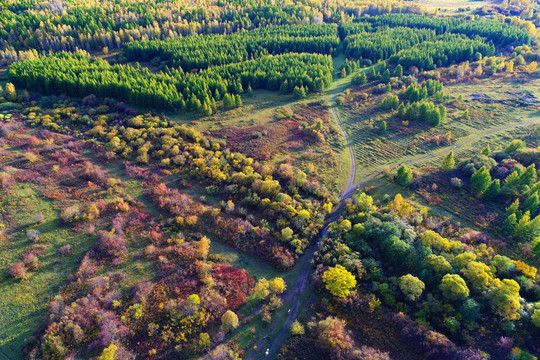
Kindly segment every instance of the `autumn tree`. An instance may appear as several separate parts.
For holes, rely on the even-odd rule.
[[[502,282],[498,280],[496,285],[497,289],[492,301],[492,308],[494,313],[502,317],[506,321],[511,321],[520,319],[519,308],[520,310],[519,294],[520,286],[516,281],[509,279],[503,279]]]
[[[330,267],[329,269],[325,271],[322,277],[323,281],[326,285],[326,289],[330,291],[333,296],[340,297],[347,297],[352,289],[356,286],[356,280],[355,276],[342,266],[338,264],[334,267]]]
[[[315,330],[318,335],[318,340],[323,347],[331,351],[333,355],[337,359],[349,359],[350,354],[354,347],[354,341],[348,333],[344,323],[339,318],[333,317],[327,317],[326,319],[318,322]]]
[[[446,274],[443,278],[439,287],[443,294],[443,296],[452,301],[458,301],[466,299],[469,295],[469,290],[463,278],[456,274]]]
[[[238,326],[239,322],[238,316],[232,311],[231,310],[227,310],[222,316],[221,318],[221,322],[223,326],[227,331],[229,330],[234,329]]]
[[[262,300],[268,297],[270,293],[269,288],[269,283],[267,279],[263,278],[261,278],[256,284],[254,288],[254,290],[253,297],[259,300]]]
[[[285,281],[280,277],[275,277],[269,284],[269,289],[275,294],[281,294],[285,291],[287,287]]]
[[[474,261],[470,261],[465,268],[461,270],[462,273],[469,281],[478,292],[482,291],[493,282],[493,277],[491,273],[491,269],[485,264],[480,262]]]
[[[449,272],[452,268],[451,264],[442,256],[431,254],[432,255],[428,255],[425,259],[426,263],[434,272],[439,273],[445,273]]]
[[[536,327],[540,328],[540,309],[535,309],[533,315],[531,316],[531,320]]]
[[[111,343],[110,346],[109,346],[103,350],[102,354],[98,357],[98,360],[116,360],[117,358],[116,354],[118,349],[118,347],[113,343]]]
[[[425,288],[425,284],[419,279],[411,274],[407,274],[399,278],[398,283],[401,290],[409,300],[414,301],[419,299],[423,292]]]
[[[297,320],[295,320],[292,324],[290,330],[292,335],[304,335],[305,331],[304,326]]]
[[[16,96],[16,90],[14,84],[10,82],[7,82],[5,86],[4,97],[9,100],[14,100]]]
[[[490,265],[494,266],[497,271],[498,275],[505,275],[509,273],[514,267],[514,266],[511,259],[503,255],[495,255],[490,264]]]
[[[208,256],[209,248],[210,250],[210,245],[211,241],[205,236],[203,236],[199,241],[198,248],[198,252],[200,257],[204,259]]]

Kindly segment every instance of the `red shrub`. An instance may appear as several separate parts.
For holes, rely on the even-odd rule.
[[[25,265],[21,260],[13,265],[9,268],[9,274],[12,276],[17,279],[26,279],[28,275],[27,274],[27,269]]]
[[[254,285],[254,278],[244,270],[231,267],[232,266],[215,264],[212,268],[212,275],[220,291],[227,300],[227,308],[233,310],[245,303],[247,296],[251,295]]]

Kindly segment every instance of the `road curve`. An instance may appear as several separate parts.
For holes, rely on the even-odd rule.
[[[335,94],[332,98],[331,110],[336,121],[345,139],[347,148],[349,152],[351,167],[347,184],[341,196],[340,201],[329,216],[324,227],[318,237],[316,242],[308,248],[302,257],[299,262],[301,268],[294,287],[290,287],[283,299],[283,307],[290,309],[286,319],[281,325],[277,324],[271,324],[270,332],[273,332],[277,326],[281,326],[279,331],[272,341],[267,349],[259,348],[257,353],[250,353],[247,359],[255,359],[263,351],[266,358],[270,359],[274,358],[288,335],[290,327],[297,317],[301,309],[302,300],[302,296],[308,286],[311,273],[311,262],[313,259],[319,243],[327,234],[329,224],[337,220],[341,214],[346,200],[351,197],[357,187],[375,177],[378,174],[373,174],[361,180],[355,184],[354,182],[356,174],[356,161],[352,144],[342,124],[335,106],[335,101],[338,94]],[[265,353],[268,348],[268,354]]]

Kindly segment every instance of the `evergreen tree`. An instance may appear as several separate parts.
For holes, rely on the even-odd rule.
[[[223,101],[223,106],[226,107],[230,107],[232,106],[232,102],[231,95],[228,93],[227,92],[224,96]]]
[[[411,169],[404,165],[402,165],[398,168],[397,172],[396,179],[398,183],[402,186],[406,187],[410,185],[411,182],[413,177]]]
[[[387,125],[386,121],[383,120],[380,125],[379,127],[379,131],[383,134],[385,134],[387,130]]]
[[[508,233],[510,234],[514,234],[513,233],[518,221],[517,222],[517,217],[515,213],[512,213],[507,217],[503,223],[503,230]]]
[[[286,80],[282,82],[280,86],[280,92],[284,94],[288,93],[289,91],[289,84],[288,80]]]
[[[304,88],[303,86],[297,87],[299,86],[296,86],[293,91],[293,97],[296,99],[302,99],[306,97],[306,93]]]
[[[361,73],[356,73],[352,80],[352,84],[357,85],[362,85],[366,84],[367,80],[366,76],[363,72]]]
[[[375,70],[375,66],[372,66],[370,69],[369,73],[368,73],[370,81],[372,81],[376,79],[377,78],[377,74]]]
[[[496,180],[492,181],[486,190],[483,195],[485,199],[492,200],[496,198],[499,195],[500,191],[500,180],[498,179],[494,179]]]
[[[234,101],[234,105],[237,109],[238,108],[243,106],[242,102],[241,97],[240,95],[236,95]]]
[[[206,115],[204,116],[208,116],[212,115],[212,109],[210,105],[206,102],[205,101],[201,109],[202,114]]]
[[[520,178],[520,183],[521,185],[525,185],[532,186],[537,180],[537,175],[535,165],[534,163],[529,166],[526,169],[521,175]]]
[[[383,73],[381,81],[384,83],[389,83],[390,81],[391,75],[389,70],[387,68]]]
[[[529,196],[525,202],[523,204],[523,211],[525,212],[529,211],[532,216],[534,216],[539,206],[539,199],[538,192],[534,192],[531,196]]]
[[[395,69],[393,74],[394,76],[399,78],[403,76],[403,66],[402,68],[401,64],[398,64]]]
[[[450,170],[454,168],[455,167],[455,163],[454,154],[452,150],[448,155],[444,157],[441,163],[441,168],[444,170]]]
[[[516,199],[515,201],[506,208],[506,216],[508,216],[512,214],[516,214],[517,217],[521,217],[521,211],[519,210],[520,206],[520,202],[519,199]]]
[[[484,165],[480,169],[471,176],[471,189],[473,193],[479,195],[484,193],[491,183],[491,177],[489,172]]]
[[[482,149],[481,154],[487,156],[489,156],[491,154],[491,150],[489,145],[488,145]]]

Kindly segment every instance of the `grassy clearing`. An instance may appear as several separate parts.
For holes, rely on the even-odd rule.
[[[478,228],[473,224],[457,214],[450,211],[446,208],[442,206],[434,206],[430,205],[420,196],[416,192],[406,188],[404,188],[382,176],[378,176],[364,184],[360,189],[368,194],[381,204],[385,205],[388,199],[393,199],[397,194],[401,194],[405,199],[416,207],[421,208],[427,208],[430,214],[434,216],[448,217],[453,222],[460,222],[464,227],[468,227],[474,229]]]
[[[479,8],[486,6],[493,5],[494,1],[484,0],[480,1],[466,0],[451,0],[447,1],[433,0],[416,0],[415,2],[426,8],[430,11],[438,10],[446,14],[464,13],[459,9],[463,9],[467,12],[473,11]]]
[[[491,137],[490,132],[499,130],[517,124],[534,121],[539,115],[536,109],[539,93],[540,79],[534,79],[526,83],[500,77],[483,79],[476,83],[465,83],[447,86],[444,90],[454,98],[447,106],[448,110],[447,121],[441,126],[433,128],[420,124],[410,124],[406,132],[401,126],[401,121],[388,112],[379,111],[378,107],[385,95],[369,95],[366,101],[360,98],[367,87],[353,88],[348,98],[348,103],[337,110],[345,123],[345,128],[353,144],[358,167],[357,180],[385,166],[393,166],[429,154],[450,149],[455,145],[462,146],[457,152],[464,154],[480,145],[468,143],[480,141],[479,137]],[[432,139],[451,132],[453,140],[451,145],[437,144]],[[384,119],[388,124],[388,131],[384,134],[380,133],[379,126]],[[469,112],[469,118],[462,116],[467,108]]]
[[[227,245],[216,241],[211,241],[210,254],[219,255],[220,259],[229,265],[238,268],[246,269],[255,279],[265,278],[269,279],[280,276],[283,276],[283,272],[281,272],[272,266],[261,262],[260,260],[239,252]]]
[[[6,225],[6,238],[0,245],[0,308],[0,323],[4,326],[0,327],[0,345],[5,353],[12,359],[21,359],[21,349],[25,341],[45,318],[47,305],[58,292],[59,288],[65,284],[67,275],[76,270],[80,259],[92,245],[94,241],[94,237],[87,234],[78,234],[59,225],[59,212],[53,208],[50,200],[44,198],[31,186],[23,184],[15,187],[13,192],[4,195],[2,207],[8,218]],[[37,244],[44,247],[43,254],[39,257],[41,265],[37,271],[30,272],[29,278],[25,280],[15,280],[8,275],[8,269],[14,263],[20,260],[21,253],[32,245],[25,232],[30,229],[35,229],[41,232],[40,240]],[[57,251],[64,244],[70,244],[72,248],[72,254],[64,258],[57,257]],[[44,218],[43,224],[36,224],[32,219],[36,213],[41,213]]]
[[[299,125],[284,124],[284,120],[278,120],[276,114],[283,108],[289,109],[294,115],[289,119],[295,121],[299,124],[305,122],[310,123],[314,119],[299,115],[312,104],[331,104],[337,94],[341,93],[350,83],[350,78],[338,78],[337,73],[340,66],[345,60],[345,56],[341,55],[333,59],[336,72],[335,80],[325,92],[309,95],[306,99],[296,100],[290,95],[285,95],[275,92],[264,90],[255,90],[252,97],[242,96],[243,107],[235,109],[221,109],[213,115],[205,117],[197,113],[181,113],[169,114],[170,118],[180,124],[184,124],[204,133],[209,134],[230,144],[234,140],[216,135],[226,130],[228,134],[241,132],[244,136],[243,152],[263,150],[258,147],[260,143],[265,143],[264,135],[260,141],[245,141],[246,132],[250,132],[254,139],[267,131],[269,139],[265,145],[269,149],[271,154],[269,159],[258,159],[264,163],[280,164],[285,158],[290,157],[294,159],[294,165],[306,173],[311,162],[317,167],[314,176],[332,192],[339,194],[346,185],[350,168],[350,162],[345,144],[345,139],[337,127],[337,122],[328,110],[314,115],[328,120],[325,126],[336,129],[333,136],[324,143],[300,141],[294,132]],[[300,146],[293,146],[297,142]]]

